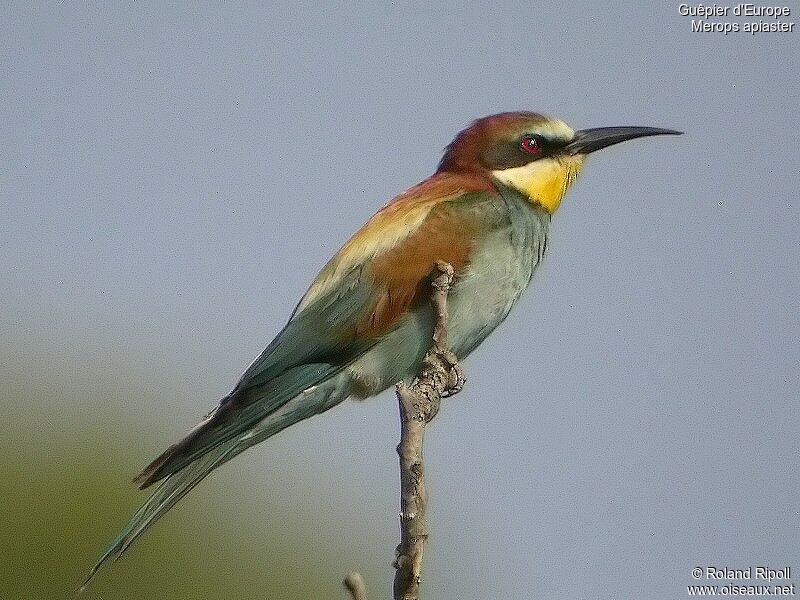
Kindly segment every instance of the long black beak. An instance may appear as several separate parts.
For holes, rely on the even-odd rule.
[[[641,137],[659,135],[681,135],[682,132],[668,129],[649,127],[624,126],[610,127],[593,128],[576,131],[574,139],[568,144],[567,149],[570,154],[587,154],[618,143]]]

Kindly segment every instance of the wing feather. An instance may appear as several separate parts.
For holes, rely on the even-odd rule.
[[[487,199],[488,192],[476,188],[476,183],[459,176],[441,173],[400,196],[378,213],[351,239],[318,276],[285,327],[245,372],[233,390],[204,421],[150,464],[135,480],[144,488],[183,468],[212,450],[246,432],[304,390],[333,376],[380,341],[383,335],[397,326],[407,313],[429,297],[429,276],[438,258],[450,262],[458,274],[468,263],[474,240],[481,226],[481,211],[473,209]]]

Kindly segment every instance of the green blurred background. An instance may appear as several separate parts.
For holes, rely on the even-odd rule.
[[[4,503],[0,515],[0,596],[3,600],[67,598],[73,594],[91,565],[145,495],[130,484],[133,467],[144,462],[164,440],[152,432],[163,429],[151,414],[142,414],[136,407],[148,404],[143,392],[157,383],[152,378],[97,370],[79,361],[71,362],[69,353],[48,357],[41,347],[34,351],[23,339],[13,349],[3,348],[5,360],[33,351],[49,368],[34,372],[24,365],[5,362],[0,372],[3,383],[2,405],[6,408],[4,433],[0,438],[0,491]],[[259,504],[269,490],[246,486],[248,466],[238,467],[235,463],[184,501],[180,509],[162,520],[125,557],[100,573],[83,596],[88,599],[196,598],[316,598],[347,597],[339,582],[361,553],[331,542],[321,529],[332,517],[319,509],[318,498],[308,503],[308,491],[281,480],[288,497],[264,512]],[[392,546],[387,546],[374,564],[361,564],[362,570],[385,580],[390,570],[371,567],[387,566]],[[72,401],[84,408],[67,412],[60,408]]]

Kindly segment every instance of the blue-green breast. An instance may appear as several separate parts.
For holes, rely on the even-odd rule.
[[[500,198],[484,196],[482,200],[476,200],[474,209],[479,211],[485,226],[479,239],[474,240],[469,266],[457,276],[448,298],[449,320],[449,345],[459,358],[464,358],[473,350],[502,322],[528,285],[546,250],[550,223],[550,214],[511,189],[502,187]],[[434,320],[429,304],[425,303],[404,318],[401,325],[389,333],[375,346],[348,367],[346,376],[352,379],[354,395],[362,396],[372,395],[400,380],[413,376],[430,344]]]
[[[502,203],[497,203],[497,226],[475,244],[469,268],[453,287],[449,299],[450,322],[449,341],[454,352],[460,357],[464,357],[477,347],[505,318],[528,285],[547,248],[551,215],[539,206],[533,205],[519,193],[504,186],[501,190]]]

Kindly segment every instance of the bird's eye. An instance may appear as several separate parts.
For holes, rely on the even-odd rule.
[[[520,143],[520,147],[523,152],[530,154],[537,154],[541,153],[542,147],[536,137],[530,136],[525,136]]]

